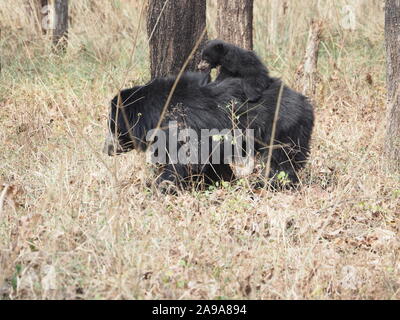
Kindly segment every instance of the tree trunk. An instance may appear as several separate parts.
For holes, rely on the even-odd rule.
[[[386,153],[393,168],[400,169],[400,0],[386,0],[385,13],[385,31],[387,60],[387,76],[388,98],[387,126],[386,137]]]
[[[321,21],[313,21],[310,27],[305,56],[304,60],[304,64],[302,67],[302,72],[298,70],[298,73],[303,73],[299,76],[301,76],[302,87],[303,87],[302,93],[306,95],[314,95],[316,90],[316,85],[318,77],[318,62],[320,43],[322,34],[323,22]]]
[[[46,17],[48,13],[48,0],[27,0],[26,5],[28,15],[32,17],[34,21],[34,23],[37,28],[38,32],[40,32],[44,35],[46,34],[48,29],[47,26],[47,21]]]
[[[147,16],[147,31],[149,39],[151,71],[151,78],[163,77],[172,74],[178,74],[185,62],[189,57],[196,44],[206,27],[206,0],[149,0]],[[188,65],[187,70],[195,71],[200,60],[201,50],[207,37],[205,35],[202,41]]]
[[[253,50],[253,0],[218,0],[217,5],[217,18],[216,27],[219,39],[223,40],[248,50]]]
[[[67,47],[68,33],[68,0],[54,0],[54,13],[55,17],[53,33],[53,45],[56,51],[60,52],[61,51],[65,51]]]

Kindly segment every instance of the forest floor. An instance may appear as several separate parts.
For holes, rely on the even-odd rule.
[[[400,176],[387,169],[383,153],[386,102],[383,12],[376,2],[364,8],[356,30],[344,30],[333,20],[327,19],[319,62],[320,79],[313,99],[316,117],[310,161],[301,175],[302,187],[298,190],[279,192],[256,192],[242,184],[230,183],[204,191],[186,191],[176,196],[161,194],[145,186],[155,177],[143,154],[133,152],[117,157],[108,157],[102,153],[109,102],[119,87],[146,83],[150,78],[145,26],[142,20],[133,60],[131,54],[138,23],[139,1],[110,1],[93,13],[94,1],[71,2],[70,42],[66,55],[59,57],[51,53],[49,40],[39,34],[23,12],[5,2],[0,4],[1,47],[0,102],[0,192],[3,196],[0,211],[0,299],[347,299],[400,299]],[[313,13],[302,9],[299,1],[287,14],[297,18],[282,20],[278,26],[280,36],[274,46],[263,31],[268,29],[268,8],[259,4],[255,16],[255,49],[274,75],[282,78],[288,85],[297,89],[296,71],[303,59],[308,27],[303,21]]]

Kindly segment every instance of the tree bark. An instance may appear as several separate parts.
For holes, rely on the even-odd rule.
[[[27,0],[26,5],[27,10],[29,15],[33,18],[38,31],[45,35],[47,32],[46,24],[44,20],[47,14],[46,10],[46,6],[48,6],[48,0]]]
[[[400,0],[386,0],[385,13],[385,34],[386,44],[387,66],[388,107],[387,114],[386,149],[386,153],[392,168],[399,170],[400,168]]]
[[[223,40],[248,50],[253,50],[253,0],[218,0],[217,5],[217,18],[216,27],[219,39]]]
[[[206,0],[149,0],[147,16],[147,31],[149,39],[151,71],[151,78],[164,77],[171,74],[178,74],[206,27]],[[188,64],[187,70],[195,71],[200,60],[201,50],[206,40],[206,35]]]
[[[323,21],[313,21],[310,27],[303,67],[302,73],[302,80],[303,94],[308,95],[314,95],[316,90],[316,86],[318,75],[318,61],[320,44],[322,33],[323,25]]]
[[[68,0],[54,0],[54,9],[55,21],[52,40],[53,40],[53,45],[56,51],[60,52],[61,51],[65,51],[67,47],[68,33]]]

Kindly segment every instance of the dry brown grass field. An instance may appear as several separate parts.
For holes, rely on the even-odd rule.
[[[383,1],[289,1],[286,11],[278,10],[276,38],[270,32],[270,1],[255,0],[255,49],[274,75],[282,78],[289,85],[297,89],[296,71],[304,56],[310,19],[323,19],[324,27],[319,64],[320,79],[314,97],[316,121],[309,164],[301,174],[302,186],[299,190],[276,192],[255,192],[242,183],[231,183],[200,192],[193,190],[174,195],[164,195],[146,186],[154,177],[153,169],[145,160],[145,156],[134,151],[118,157],[108,157],[101,152],[106,126],[109,102],[119,88],[144,83],[149,80],[148,50],[144,19],[139,23],[141,0],[70,1],[71,21],[68,52],[61,57],[52,54],[49,40],[38,31],[37,25],[24,6],[25,0],[0,0],[1,50],[0,107],[0,299],[400,299],[400,176],[386,169],[383,153],[386,102]],[[355,12],[356,26],[352,31],[343,25],[344,5],[351,5]],[[209,1],[208,24],[209,39],[215,37],[213,1]]]

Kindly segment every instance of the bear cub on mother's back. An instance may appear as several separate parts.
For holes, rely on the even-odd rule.
[[[202,60],[199,65],[199,69],[203,71],[208,71],[220,65],[220,72],[215,82],[220,82],[227,78],[238,78],[242,79],[242,88],[249,102],[255,102],[260,99],[264,90],[268,88],[272,81],[270,77],[267,69],[258,57],[253,51],[246,50],[220,40],[210,40],[206,45],[202,52]]]

